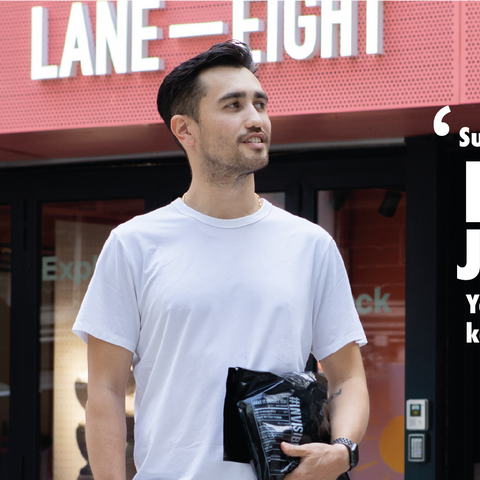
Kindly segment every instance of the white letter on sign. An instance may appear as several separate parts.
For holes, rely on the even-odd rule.
[[[32,7],[31,16],[31,80],[49,79],[58,78],[58,66],[54,65],[48,65],[48,9],[38,6]]]
[[[157,57],[148,57],[148,41],[163,38],[163,29],[148,25],[148,10],[153,9],[161,9],[165,8],[165,1],[155,0],[134,0],[132,3],[132,33],[131,68],[132,72],[164,70],[165,67],[164,60]]]
[[[366,54],[383,54],[383,0],[367,0],[366,5]]]
[[[288,55],[297,60],[304,60],[312,58],[319,52],[319,36],[318,32],[320,28],[320,18],[315,15],[300,15],[301,11],[301,2],[296,0],[285,0],[284,24],[285,46],[285,50]],[[305,28],[304,43],[300,46],[301,38],[301,32],[300,28]],[[305,1],[306,6],[317,6],[317,1]]]
[[[76,74],[78,64],[80,61],[83,76],[94,74],[94,59],[95,55],[93,39],[93,35],[88,7],[80,2],[72,3],[63,52],[59,74],[60,77],[70,77]]]
[[[95,71],[97,75],[104,75],[112,73],[112,62],[116,73],[121,74],[127,73],[130,68],[130,41],[129,43],[130,2],[126,0],[118,0],[117,5],[117,13],[112,2],[100,1],[96,3],[96,66]]]
[[[339,0],[322,0],[321,23],[321,58],[330,58],[338,56],[338,27],[341,26],[340,33],[340,56],[358,56],[358,1],[354,0],[342,0],[340,9],[338,9]]]
[[[284,4],[283,0],[268,0],[267,17],[268,21],[267,32],[267,62],[279,62],[283,61],[283,30]]]
[[[263,21],[257,18],[249,18],[250,12],[250,0],[233,0],[232,21],[232,38],[239,41],[250,44],[249,35],[252,32],[263,32],[265,29],[265,25]],[[258,50],[252,50],[252,56],[255,63],[265,62],[265,52]]]

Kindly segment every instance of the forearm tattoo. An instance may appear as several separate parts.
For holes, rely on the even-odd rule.
[[[339,391],[331,395],[328,400],[329,403],[334,399],[340,395],[341,395],[342,389],[339,389]]]

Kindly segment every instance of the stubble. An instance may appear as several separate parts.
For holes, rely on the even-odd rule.
[[[200,144],[201,160],[201,164],[202,172],[209,183],[221,186],[225,186],[238,185],[242,183],[252,174],[264,168],[268,165],[268,148],[264,151],[252,151],[250,155],[243,154],[240,150],[241,142],[237,139],[235,144],[236,148],[229,148],[218,141],[214,146],[207,141],[202,140]]]

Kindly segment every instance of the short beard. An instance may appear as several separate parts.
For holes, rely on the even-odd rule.
[[[221,154],[213,154],[208,152],[208,148],[204,149],[202,144],[202,162],[201,167],[207,181],[218,186],[227,186],[243,184],[247,179],[251,175],[267,166],[269,161],[268,152],[257,157],[253,157],[253,162],[240,153],[237,153],[227,164],[222,161],[223,156]],[[255,165],[251,164],[255,161]]]

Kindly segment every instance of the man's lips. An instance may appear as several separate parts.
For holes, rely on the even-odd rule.
[[[242,142],[243,143],[257,145],[261,145],[265,143],[265,134],[260,132],[256,132],[258,133],[252,133],[246,136]]]

